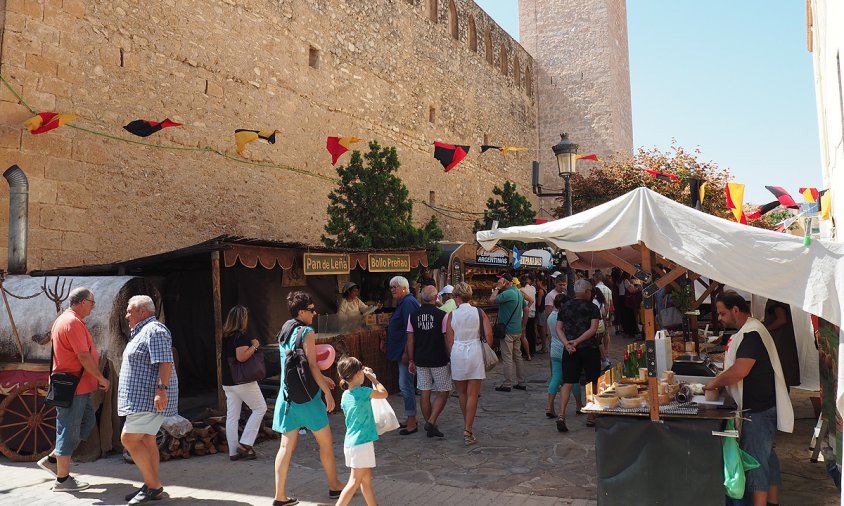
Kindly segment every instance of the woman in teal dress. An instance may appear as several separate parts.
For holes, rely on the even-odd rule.
[[[289,408],[282,391],[280,391],[274,410],[273,430],[282,433],[280,447],[275,460],[275,499],[272,506],[291,506],[299,503],[297,499],[286,495],[286,479],[292,455],[296,447],[300,428],[305,428],[311,431],[319,446],[321,463],[327,478],[330,498],[337,499],[344,486],[338,479],[332,439],[327,413],[333,410],[335,405],[330,389],[334,388],[334,382],[322,374],[318,366],[315,341],[315,333],[310,326],[316,314],[314,303],[307,293],[299,291],[290,294],[287,298],[290,313],[293,318],[285,323],[280,333],[281,377],[280,386],[284,388],[284,364],[287,351],[295,348],[301,339],[301,345],[305,352],[311,374],[319,386],[322,394],[304,404],[290,403]]]

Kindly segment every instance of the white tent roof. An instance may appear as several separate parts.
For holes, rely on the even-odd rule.
[[[844,290],[844,244],[815,240],[807,248],[801,238],[743,225],[706,214],[671,200],[645,188],[639,188],[609,202],[566,218],[542,224],[504,228],[493,231],[479,231],[476,236],[479,243],[486,248],[491,248],[500,240],[544,241],[557,247],[575,252],[601,251],[641,243],[662,256],[697,273],[752,293],[789,303],[838,325],[842,325],[842,311],[840,298]]]

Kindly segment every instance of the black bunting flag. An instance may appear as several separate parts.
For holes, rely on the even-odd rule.
[[[434,154],[434,158],[438,160],[442,165],[445,172],[449,171],[465,158],[470,149],[470,146],[456,145],[449,144],[437,141],[438,142],[434,142],[435,149]]]
[[[168,118],[160,122],[139,119],[132,121],[123,127],[128,132],[140,137],[147,137],[167,127],[175,127],[183,125],[172,121]]]

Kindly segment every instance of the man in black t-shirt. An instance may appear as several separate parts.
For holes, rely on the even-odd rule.
[[[749,303],[735,292],[724,292],[715,302],[719,320],[725,327],[739,329],[728,344],[729,348],[736,345],[734,361],[730,356],[734,350],[728,348],[725,360],[725,370],[705,385],[707,391],[727,387],[734,396],[746,420],[741,426],[740,447],[756,459],[761,466],[746,473],[746,490],[752,494],[754,505],[777,505],[781,481],[779,461],[773,449],[774,437],[778,427],[776,374],[766,341],[770,341],[772,352],[776,354],[772,338],[761,322],[749,316]],[[780,367],[778,359],[775,367]],[[780,380],[784,389],[784,380]]]
[[[452,383],[449,364],[450,360],[445,341],[445,312],[436,307],[437,291],[436,286],[428,285],[423,287],[420,294],[422,305],[410,315],[407,328],[407,350],[409,361],[409,373],[417,375],[417,387],[421,392],[421,410],[426,421],[425,428],[428,437],[444,437],[437,427],[437,421],[447,402]],[[432,391],[437,392],[432,406],[431,397]]]
[[[560,398],[559,417],[556,423],[558,431],[563,432],[568,431],[565,421],[566,408],[574,384],[580,382],[581,374],[585,375],[586,381],[593,383],[593,392],[597,392],[597,380],[600,375],[601,356],[596,334],[601,317],[599,309],[592,301],[592,285],[588,280],[578,279],[574,284],[575,298],[566,302],[559,312],[556,327],[557,334],[565,345],[562,358],[563,374],[563,384]],[[594,417],[589,414],[586,423],[587,427],[594,427]]]

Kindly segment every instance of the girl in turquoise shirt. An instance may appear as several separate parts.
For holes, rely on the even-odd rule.
[[[368,506],[377,505],[372,485],[372,469],[375,465],[374,441],[378,439],[371,403],[371,399],[386,399],[389,393],[378,381],[372,369],[363,366],[356,357],[345,357],[338,362],[337,367],[341,387],[346,389],[341,398],[341,407],[345,414],[347,431],[344,443],[345,463],[351,470],[350,479],[342,491],[336,505],[347,506],[359,487]],[[362,382],[369,378],[374,388],[365,387]]]

